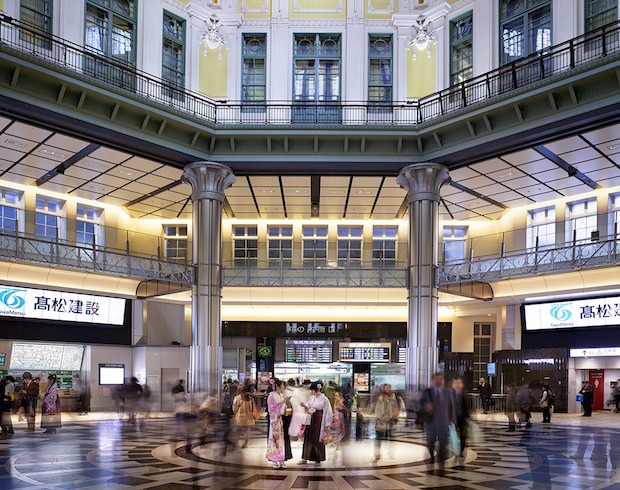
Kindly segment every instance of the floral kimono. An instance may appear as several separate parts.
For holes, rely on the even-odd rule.
[[[41,412],[42,410],[41,428],[54,429],[61,426],[60,415],[60,402],[58,390],[58,384],[55,382],[48,386],[42,398]]]
[[[269,434],[267,446],[266,457],[269,461],[280,463],[285,462],[285,446],[283,424],[281,414],[281,403],[283,399],[283,395],[273,390],[269,395],[267,401],[267,405],[269,417]]]

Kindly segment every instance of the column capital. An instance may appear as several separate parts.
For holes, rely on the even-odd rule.
[[[430,200],[440,202],[441,198],[440,193],[440,189],[443,184],[450,182],[448,168],[443,165],[434,163],[416,163],[408,166],[402,169],[395,181],[408,192],[407,199],[409,203],[424,200]]]
[[[237,180],[229,166],[214,162],[203,161],[190,163],[185,166],[181,180],[190,184],[192,188],[191,199],[193,201],[204,199],[213,199],[224,203],[224,191]]]

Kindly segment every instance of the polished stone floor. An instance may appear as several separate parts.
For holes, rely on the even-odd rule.
[[[481,415],[477,417],[482,437],[467,451],[464,460],[449,459],[443,469],[429,463],[422,432],[406,423],[400,423],[393,442],[382,444],[380,461],[374,463],[374,440],[353,441],[343,446],[340,461],[333,444],[328,446],[327,461],[320,466],[296,464],[301,453],[300,442],[293,443],[294,458],[285,469],[274,470],[264,458],[266,443],[265,422],[261,421],[253,430],[249,448],[226,452],[223,442],[214,441],[203,444],[192,436],[194,429],[191,423],[179,423],[175,418],[161,414],[134,424],[118,420],[115,414],[65,415],[58,434],[28,433],[23,422],[15,422],[15,436],[0,440],[0,489],[123,489],[127,488],[156,489],[272,489],[373,489],[390,490],[420,488],[479,489],[620,489],[620,414],[605,412],[586,419],[577,415],[556,414],[551,425],[540,424],[540,414],[535,414],[533,428],[508,432],[503,414]]]

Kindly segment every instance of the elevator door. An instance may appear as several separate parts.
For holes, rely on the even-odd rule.
[[[173,387],[179,379],[185,379],[184,373],[182,377],[181,374],[180,369],[176,368],[161,368],[161,410],[164,412],[170,412],[174,411],[173,401],[171,391]]]
[[[589,380],[590,384],[594,389],[594,401],[592,406],[593,410],[602,410],[604,407],[604,370],[589,370]]]

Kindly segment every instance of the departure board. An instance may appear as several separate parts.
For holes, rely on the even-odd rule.
[[[391,358],[391,343],[339,343],[339,357],[341,362],[390,362]]]
[[[332,341],[324,340],[287,340],[285,346],[285,362],[304,363],[332,363]]]

